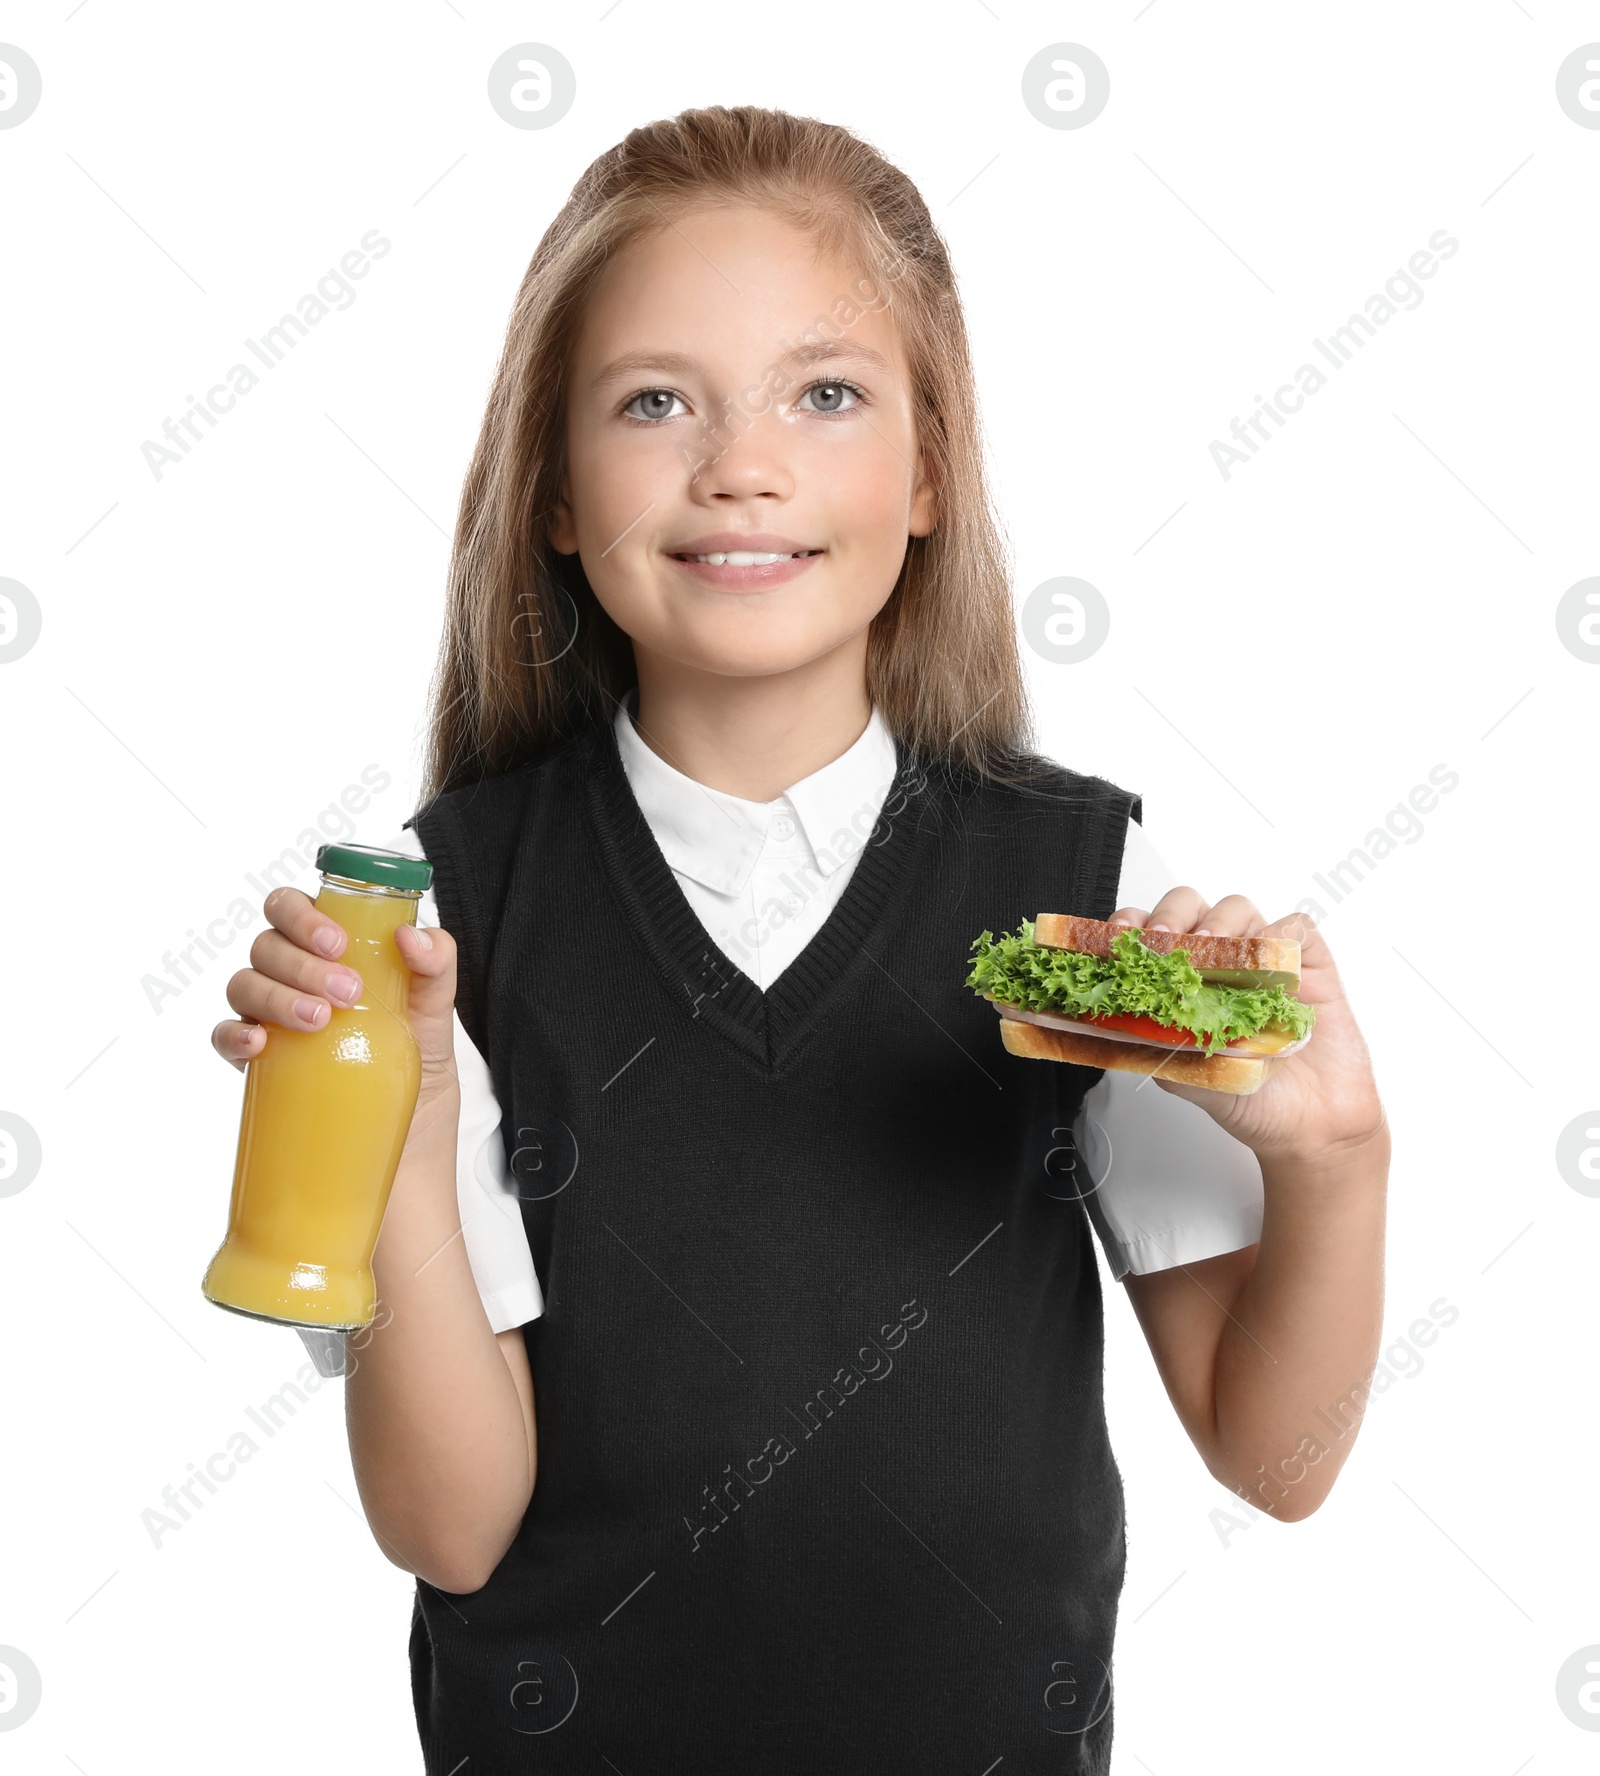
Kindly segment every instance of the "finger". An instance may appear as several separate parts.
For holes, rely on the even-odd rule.
[[[257,1023],[237,1020],[223,1020],[214,1027],[211,1037],[213,1048],[238,1071],[244,1071],[248,1061],[261,1051],[265,1035]]]
[[[1180,884],[1168,890],[1152,908],[1146,929],[1188,933],[1208,918],[1207,903],[1197,888]]]
[[[404,924],[396,929],[396,943],[412,973],[407,994],[410,1011],[432,1021],[431,1029],[425,1022],[419,1029],[419,1039],[423,1044],[425,1066],[445,1067],[453,1060],[453,1017],[457,980],[457,947],[451,935],[440,927],[419,927]]]
[[[1331,964],[1332,957],[1320,928],[1310,914],[1296,911],[1265,926],[1262,935],[1283,937],[1300,942],[1302,964],[1312,966]]]
[[[329,998],[299,990],[252,969],[242,969],[228,980],[225,996],[230,1007],[243,1018],[300,1032],[325,1028],[331,1016],[332,1007]]]
[[[1142,928],[1149,916],[1147,910],[1134,907],[1126,907],[1116,911],[1106,923],[1117,926],[1128,926]]]
[[[347,932],[337,922],[318,910],[313,901],[300,890],[280,886],[269,893],[263,903],[263,911],[272,926],[301,948],[327,958],[336,958],[342,954],[348,942]]]
[[[1259,909],[1245,897],[1235,894],[1225,896],[1204,913],[1203,921],[1196,921],[1197,925],[1203,923],[1205,933],[1227,936],[1258,935],[1263,929],[1264,921]]]
[[[438,978],[453,966],[456,960],[454,941],[442,928],[402,924],[396,928],[396,941],[403,958],[414,973],[427,978]]]
[[[413,975],[409,984],[409,1004],[413,1010],[447,1019],[455,1001],[457,953],[454,939],[443,928],[402,925],[396,929],[397,946]]]
[[[270,928],[256,936],[250,951],[250,967],[261,975],[303,994],[320,996],[339,1006],[351,1006],[360,999],[363,982],[359,973],[344,963],[333,963],[304,949],[281,932]]]

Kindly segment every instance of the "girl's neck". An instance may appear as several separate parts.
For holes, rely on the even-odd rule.
[[[639,690],[629,706],[636,730],[647,745],[675,769],[710,788],[751,801],[767,803],[846,752],[862,735],[873,711],[865,682],[865,630],[847,646],[792,672],[738,678],[700,672],[663,659],[638,656]]]

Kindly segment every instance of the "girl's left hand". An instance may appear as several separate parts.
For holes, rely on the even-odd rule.
[[[1165,929],[1180,934],[1286,937],[1301,942],[1301,980],[1295,996],[1317,1009],[1308,1045],[1279,1063],[1254,1094],[1234,1096],[1153,1076],[1158,1087],[1201,1106],[1222,1127],[1265,1160],[1316,1161],[1359,1148],[1385,1128],[1385,1117],[1372,1072],[1369,1053],[1345,997],[1334,961],[1319,928],[1308,915],[1295,913],[1268,924],[1251,901],[1231,894],[1209,908],[1197,889],[1182,885],[1167,892],[1150,912],[1125,907],[1112,915],[1110,924]]]

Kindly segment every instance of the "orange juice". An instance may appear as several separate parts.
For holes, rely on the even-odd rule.
[[[314,904],[346,930],[351,941],[331,966],[348,965],[363,982],[361,1001],[352,1007],[333,1006],[329,1023],[313,1033],[269,1025],[262,1053],[248,1063],[227,1233],[201,1284],[206,1297],[221,1307],[284,1324],[351,1330],[371,1323],[376,1307],[371,1260],[419,1092],[421,1057],[407,1017],[409,972],[393,937],[400,923],[415,924],[418,901],[432,879],[428,863],[371,847],[324,845],[316,855],[323,882]]]

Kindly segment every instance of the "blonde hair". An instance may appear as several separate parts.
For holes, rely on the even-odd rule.
[[[914,183],[873,147],[843,127],[766,108],[714,106],[641,126],[589,166],[539,243],[521,283],[461,499],[450,565],[446,616],[434,685],[423,799],[538,758],[606,722],[637,681],[630,641],[598,602],[576,557],[557,554],[548,536],[564,470],[566,375],[588,293],[610,259],[633,239],[693,207],[751,202],[780,214],[872,272],[868,283],[892,308],[911,372],[916,432],[938,503],[934,530],[910,540],[895,588],[869,628],[866,690],[889,730],[916,754],[1000,778],[1031,774],[1031,714],[1017,647],[1006,550],[989,495],[967,333],[947,250]]]

